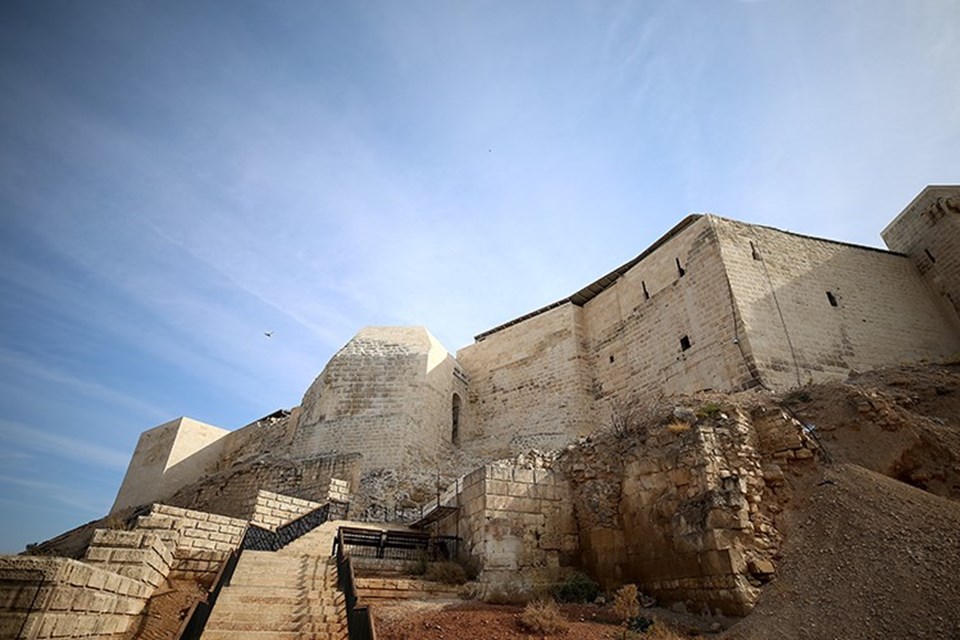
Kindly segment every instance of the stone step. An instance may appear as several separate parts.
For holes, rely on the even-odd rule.
[[[261,631],[247,631],[239,632],[231,630],[204,631],[203,640],[306,640],[301,632]],[[324,634],[314,634],[310,640],[347,640],[347,632],[344,628],[342,631],[335,631]]]
[[[224,628],[225,624],[238,624],[267,629],[284,627],[286,625],[300,626],[312,624],[324,625],[331,624],[340,625],[341,621],[337,610],[331,609],[325,613],[312,611],[308,609],[302,610],[298,608],[276,607],[278,608],[265,608],[255,611],[248,610],[244,612],[233,610],[224,611],[215,616],[210,618],[209,624],[216,628]]]
[[[209,640],[208,633],[223,632],[289,632],[301,634],[300,638],[309,637],[304,634],[334,634],[344,632],[346,627],[341,623],[308,623],[290,622],[268,625],[229,621],[219,621],[215,623],[212,619],[207,625],[208,629],[203,636],[203,640]]]
[[[271,605],[275,604],[288,605],[304,602],[320,605],[340,606],[344,601],[343,595],[340,591],[320,590],[306,592],[296,588],[276,588],[265,591],[262,587],[241,586],[237,587],[232,586],[223,590],[218,601],[218,606],[233,602],[241,603],[247,606],[258,605]]]
[[[319,615],[338,615],[343,609],[343,602],[319,601],[293,602],[289,601],[276,601],[260,602],[240,601],[231,599],[218,604],[217,611],[223,614],[240,615],[252,614],[263,611],[267,612],[276,611],[288,612],[293,611],[304,611]]]

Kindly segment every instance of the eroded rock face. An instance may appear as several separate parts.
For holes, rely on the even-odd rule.
[[[752,414],[742,409],[705,406],[694,412],[632,433],[611,434],[567,451],[560,465],[572,483],[584,567],[607,587],[633,582],[665,602],[683,602],[692,610],[745,616],[758,601],[761,585],[773,576],[781,538],[772,518],[786,498],[775,489],[784,482],[784,467],[813,460],[816,447],[801,424],[779,409],[755,409]]]

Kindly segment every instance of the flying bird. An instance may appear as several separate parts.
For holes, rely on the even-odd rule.
[[[271,331],[268,331],[264,332],[264,334],[267,338],[271,338],[273,334],[273,332]]]

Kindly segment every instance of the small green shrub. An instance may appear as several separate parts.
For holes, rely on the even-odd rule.
[[[557,601],[562,602],[584,602],[589,603],[594,601],[600,593],[600,588],[598,583],[582,572],[576,572],[564,581],[556,586],[553,594]]]
[[[653,619],[642,616],[635,616],[627,621],[627,629],[632,632],[643,633],[647,632],[655,623]]]
[[[551,600],[539,600],[526,605],[518,620],[520,627],[526,631],[540,635],[548,636],[564,632],[568,629],[569,623],[563,616],[555,602]]]
[[[722,408],[719,404],[712,402],[706,402],[696,411],[696,415],[701,418],[711,418],[716,416],[721,412]]]

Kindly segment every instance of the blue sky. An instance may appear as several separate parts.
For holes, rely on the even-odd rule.
[[[294,406],[330,356],[365,324],[425,324],[451,351],[466,345],[476,333],[569,294],[639,253],[688,212],[706,212],[864,244],[880,245],[878,232],[925,184],[960,182],[960,3],[949,0],[735,0],[598,2],[225,2],[45,1],[0,3],[0,519],[0,552],[14,552],[107,512],[140,431],[182,414],[232,429],[279,408]]]

